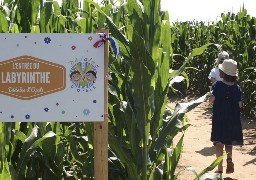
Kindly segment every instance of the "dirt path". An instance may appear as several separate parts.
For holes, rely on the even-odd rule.
[[[208,166],[216,159],[215,154],[215,150],[210,140],[211,126],[211,114],[212,112],[210,108],[208,108],[208,104],[209,103],[205,102],[200,105],[188,113],[187,112],[188,122],[192,125],[185,131],[184,142],[184,147],[182,156],[179,165],[177,172],[181,171],[179,178],[181,180],[191,180],[195,178],[195,176],[192,171],[184,170],[187,167],[191,166],[199,173]],[[256,134],[255,130],[256,126],[256,121],[249,120],[245,118],[242,119],[243,127],[244,139],[245,145],[241,147],[237,146],[233,148],[233,161],[235,165],[235,172],[231,174],[227,174],[223,173],[222,177],[223,179],[238,180],[256,180],[256,148],[255,150],[256,142]],[[179,99],[174,99],[171,103],[173,107]],[[224,172],[226,167],[226,163],[224,159]],[[176,137],[178,142],[179,137]]]

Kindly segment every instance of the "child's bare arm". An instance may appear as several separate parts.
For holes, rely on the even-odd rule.
[[[215,98],[216,97],[212,95],[212,96],[209,97],[209,103],[212,104],[214,103]]]
[[[242,108],[243,106],[243,102],[241,101],[239,101],[239,107]]]
[[[216,82],[216,78],[211,77],[211,79],[210,79],[212,84]]]

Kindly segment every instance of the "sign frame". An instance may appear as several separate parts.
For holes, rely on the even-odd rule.
[[[0,46],[1,50],[0,61],[0,99],[2,103],[0,105],[0,121],[5,122],[45,122],[52,121],[67,122],[71,121],[78,122],[84,121],[89,122],[100,121],[104,121],[104,83],[106,74],[104,71],[104,43],[99,47],[95,48],[94,44],[102,40],[99,34],[93,33],[84,34],[74,33],[42,33],[38,34],[22,33],[17,34],[2,34],[0,37],[1,42]],[[12,48],[12,51],[7,51]]]
[[[105,42],[104,43],[104,108],[103,121],[96,121],[92,119],[89,121],[85,121],[82,123],[93,123],[94,129],[93,141],[94,155],[94,178],[97,180],[107,180],[108,178],[108,80],[107,76],[108,72],[108,65],[109,61],[108,60],[109,52],[108,50],[109,46],[109,42],[107,41]],[[108,38],[109,34],[109,31],[105,29],[96,30],[96,33],[105,33]],[[53,122],[58,122],[58,120],[53,120],[47,119]],[[14,122],[26,122],[24,121],[11,121]],[[76,122],[80,122],[78,121],[73,121]],[[2,122],[6,122],[8,121],[4,121]]]
[[[94,178],[97,180],[108,180],[108,79],[109,78],[105,77],[104,85],[105,89],[104,94],[104,121],[102,122],[94,122],[94,173]],[[109,43],[107,40],[104,45],[104,72],[107,77],[108,70],[108,66],[109,60],[108,61],[109,51]],[[100,33],[102,32],[109,36],[109,31],[105,29],[100,29],[102,30],[97,30],[96,33]]]

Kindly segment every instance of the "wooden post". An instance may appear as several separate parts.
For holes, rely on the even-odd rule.
[[[109,78],[105,77],[104,86],[104,121],[102,122],[95,122],[94,125],[94,176],[95,180],[107,180],[108,178],[108,79]],[[108,41],[106,41],[104,47],[104,74],[107,75],[108,71]],[[107,30],[97,30],[96,33],[102,32],[106,34],[108,36],[109,31]]]

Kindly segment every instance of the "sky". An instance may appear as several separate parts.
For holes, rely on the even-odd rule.
[[[169,13],[171,23],[177,20],[180,21],[194,21],[192,20],[201,21],[215,21],[220,19],[221,12],[222,13],[232,12],[236,13],[239,12],[240,8],[244,5],[249,15],[256,17],[256,0],[161,0],[161,4],[162,10],[168,11]],[[63,0],[57,0],[56,1],[60,2]],[[101,0],[93,0],[96,1],[103,1]],[[2,0],[0,0],[1,3]]]
[[[192,20],[201,21],[215,21],[220,19],[221,12],[222,13],[233,12],[235,13],[239,12],[240,8],[244,5],[245,9],[247,9],[247,13],[251,15],[252,16],[256,17],[256,0],[162,0],[162,10],[168,11],[169,13],[171,23],[172,22],[176,21],[178,18],[178,21],[194,21]]]

